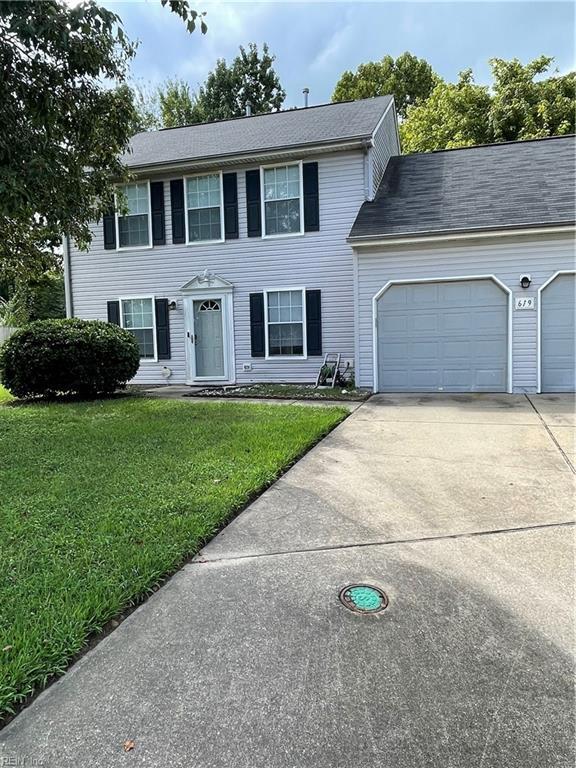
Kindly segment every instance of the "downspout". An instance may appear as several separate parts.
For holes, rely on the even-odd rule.
[[[63,265],[64,275],[65,297],[66,316],[70,318],[74,316],[72,291],[71,274],[70,249],[70,243],[69,236],[65,235],[63,238]]]

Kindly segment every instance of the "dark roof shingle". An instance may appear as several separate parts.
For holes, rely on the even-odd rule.
[[[352,228],[350,237],[402,236],[446,232],[570,223],[575,221],[576,141],[574,136],[568,136],[393,157],[390,161],[374,201],[363,204]]]
[[[329,104],[280,112],[136,134],[130,142],[131,152],[122,158],[126,165],[134,167],[190,160],[201,160],[213,157],[263,152],[288,147],[329,143],[352,139],[369,137],[392,100],[392,96],[382,96],[369,99]]]

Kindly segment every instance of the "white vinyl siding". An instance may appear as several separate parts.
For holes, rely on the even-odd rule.
[[[116,214],[117,242],[120,249],[143,247],[149,247],[151,243],[150,193],[148,182],[124,185],[117,189],[123,193],[128,210],[125,216]]]
[[[141,360],[157,360],[154,303],[154,299],[150,297],[144,298],[124,298],[120,299],[121,326],[134,334],[139,346]]]
[[[273,237],[302,233],[303,229],[302,165],[300,163],[279,166],[262,168],[262,197],[264,236]]]
[[[188,243],[223,241],[223,205],[222,182],[221,173],[213,174],[188,177],[185,180],[186,206],[186,230]]]
[[[265,309],[267,356],[298,356],[303,357],[305,353],[305,293],[303,289],[284,291],[266,291],[265,296]]]
[[[302,287],[322,290],[322,328],[323,350],[340,352],[343,360],[354,360],[353,253],[346,240],[356,215],[364,199],[364,173],[363,154],[359,151],[322,155],[305,159],[319,162],[319,195],[321,231],[306,233],[303,237],[251,238],[247,237],[245,170],[259,168],[256,163],[237,167],[239,239],[218,243],[198,243],[193,246],[171,243],[170,179],[183,178],[176,172],[170,175],[156,176],[153,180],[164,180],[167,242],[165,246],[125,253],[104,250],[102,225],[92,225],[93,240],[90,252],[71,251],[71,276],[75,316],[91,319],[106,319],[106,300],[115,296],[141,296],[160,295],[177,302],[177,308],[170,312],[171,360],[142,365],[134,381],[138,383],[163,383],[162,366],[168,366],[173,372],[170,383],[185,383],[186,376],[184,314],[181,287],[195,276],[208,270],[233,284],[233,305],[236,379],[237,383],[262,382],[315,382],[321,360],[315,356],[305,359],[289,357],[251,358],[249,293]],[[243,364],[250,364],[250,370],[244,371]]]
[[[537,238],[518,235],[492,240],[473,240],[447,244],[414,245],[409,247],[390,246],[378,249],[374,248],[358,250],[356,292],[358,305],[357,338],[358,374],[357,381],[360,386],[373,387],[373,298],[388,281],[492,274],[512,291],[512,297],[537,297],[538,288],[558,270],[574,268],[573,236],[541,236]],[[537,301],[534,310],[512,310],[512,387],[515,392],[535,392],[537,388]],[[522,274],[530,274],[533,281],[527,290],[520,287],[519,281]]]
[[[387,164],[391,157],[396,156],[400,154],[400,149],[398,133],[395,121],[392,116],[394,115],[394,107],[391,107],[385,118],[375,132],[373,141],[373,145],[370,150],[370,161],[372,165],[371,176],[371,189],[369,189],[370,200],[374,198],[386,169]]]

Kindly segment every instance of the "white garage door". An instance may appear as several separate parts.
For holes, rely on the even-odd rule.
[[[377,301],[378,359],[378,390],[383,392],[420,391],[472,392],[506,392],[507,379],[508,294],[491,279],[416,283],[391,285]]]
[[[576,303],[576,275],[567,274],[558,276],[541,291],[541,348],[542,384],[541,388],[543,392],[573,392],[576,388],[576,336],[575,325]]]

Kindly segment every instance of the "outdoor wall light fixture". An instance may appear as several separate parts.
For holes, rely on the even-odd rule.
[[[529,275],[522,275],[520,278],[520,284],[523,289],[528,289],[531,284],[531,276]]]
[[[177,302],[175,300],[171,300],[168,305],[168,309],[172,311],[176,310],[177,306]]]

